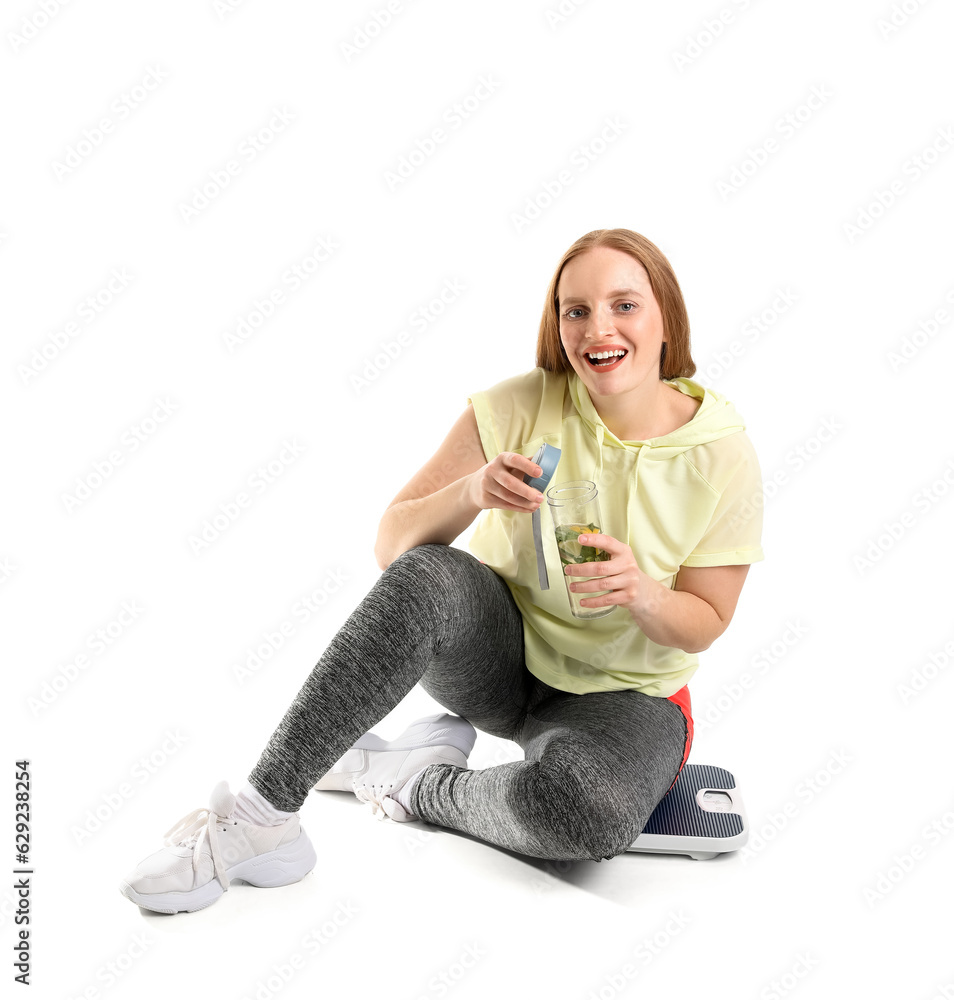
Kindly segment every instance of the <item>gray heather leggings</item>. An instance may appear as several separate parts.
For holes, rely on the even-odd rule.
[[[522,617],[503,579],[468,552],[441,544],[424,544],[406,551],[390,564],[332,640],[310,673],[249,776],[250,783],[279,810],[299,810],[318,778],[362,735],[389,713],[418,683],[438,702],[486,733],[518,743],[526,759],[474,771],[439,763],[427,767],[412,793],[412,810],[422,821],[450,828],[524,855],[550,859],[608,859],[626,851],[676,777],[684,757],[688,728],[680,707],[667,699],[631,690],[575,694],[558,691],[534,677],[525,667]]]

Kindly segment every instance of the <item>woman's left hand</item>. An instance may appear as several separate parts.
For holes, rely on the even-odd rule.
[[[580,595],[582,607],[598,608],[613,605],[619,605],[626,608],[635,620],[637,615],[644,613],[652,599],[652,589],[656,581],[646,575],[638,566],[632,548],[606,533],[580,535],[579,543],[609,552],[610,558],[603,561],[566,565],[563,570],[570,579],[570,590]],[[612,591],[597,597],[586,597],[587,593],[607,591]],[[597,578],[585,581],[573,582],[575,576]]]

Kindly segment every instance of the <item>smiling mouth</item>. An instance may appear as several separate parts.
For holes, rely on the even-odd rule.
[[[589,366],[594,369],[601,370],[608,370],[617,367],[624,359],[628,355],[628,351],[619,349],[607,352],[597,352],[591,353],[587,352],[584,356]]]

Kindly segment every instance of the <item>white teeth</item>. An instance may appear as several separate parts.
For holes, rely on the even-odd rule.
[[[588,352],[587,356],[593,359],[603,359],[608,357],[625,355],[626,351],[619,349],[614,349],[616,350],[594,353]]]

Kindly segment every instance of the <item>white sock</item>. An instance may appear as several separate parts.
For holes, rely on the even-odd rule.
[[[277,809],[254,788],[250,783],[246,782],[245,786],[236,794],[236,803],[233,813],[238,819],[260,826],[278,826],[296,813],[288,812]]]
[[[426,768],[426,766],[416,772],[395,792],[391,794],[391,798],[395,799],[405,810],[409,815],[415,815],[411,808],[410,799],[410,795],[414,786],[421,775]]]

